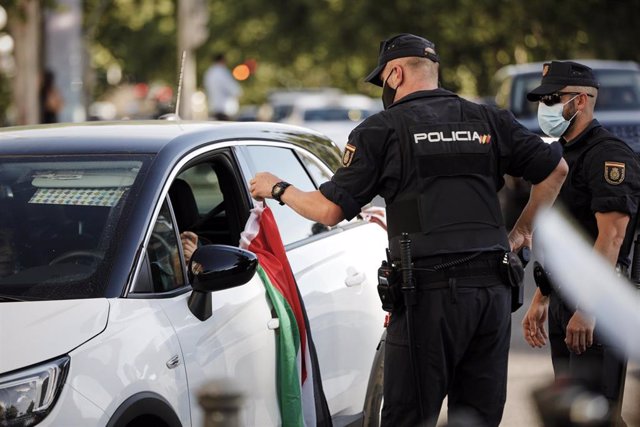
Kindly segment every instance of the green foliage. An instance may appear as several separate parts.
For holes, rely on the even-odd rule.
[[[269,89],[274,87],[333,86],[378,96],[380,89],[363,83],[363,78],[376,64],[379,41],[396,33],[411,32],[425,36],[436,43],[441,59],[441,79],[444,87],[471,95],[489,94],[492,76],[499,68],[510,63],[541,60],[595,57],[599,58],[640,60],[640,51],[634,46],[639,35],[637,22],[640,17],[640,0],[613,1],[595,0],[537,0],[393,0],[385,2],[373,2],[366,0],[277,0],[268,2],[260,0],[209,0],[209,39],[197,51],[198,75],[200,79],[215,53],[224,52],[231,67],[251,57],[258,63],[256,73],[243,83],[245,103],[261,101]],[[129,81],[147,81],[158,79],[171,83],[176,81],[176,0],[86,0],[87,27],[95,65],[103,71],[108,63],[117,62]]]
[[[110,66],[119,66],[122,70],[124,82],[145,82],[157,80],[173,83],[175,79],[177,58],[176,53],[176,33],[175,12],[176,4],[174,0],[85,0],[83,4],[85,16],[85,32],[92,66],[97,76],[94,97],[98,97],[108,88],[106,73]]]

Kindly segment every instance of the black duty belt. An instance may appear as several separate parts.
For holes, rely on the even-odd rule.
[[[500,272],[500,265],[503,252],[485,252],[463,263],[447,267],[447,264],[454,263],[469,256],[472,254],[455,254],[423,258],[414,260],[414,277],[418,288],[424,287],[432,289],[446,288],[449,287],[449,279],[453,278],[458,279],[494,276],[498,276]],[[469,281],[466,280],[458,284],[458,287],[484,287],[489,286],[487,280]]]

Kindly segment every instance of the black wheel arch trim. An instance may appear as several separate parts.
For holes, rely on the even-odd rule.
[[[140,416],[147,415],[152,415],[160,418],[170,427],[182,427],[182,423],[170,404],[165,398],[158,394],[153,392],[139,392],[126,399],[116,410],[105,427],[126,427],[131,421]]]
[[[383,372],[384,364],[384,347],[387,336],[386,327],[382,334],[376,350],[374,360],[373,360],[364,403],[363,412],[364,417],[362,426],[367,427],[379,425],[380,420],[377,406],[378,407],[381,401],[377,397],[376,393],[382,393],[383,389],[383,380],[384,376]]]

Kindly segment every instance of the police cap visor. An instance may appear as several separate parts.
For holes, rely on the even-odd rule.
[[[380,43],[380,47],[377,67],[365,78],[365,81],[376,85],[382,87],[383,83],[379,75],[385,67],[386,63],[394,59],[406,57],[425,57],[435,62],[439,62],[438,55],[427,50],[431,49],[435,51],[435,44],[424,38],[410,34],[399,34]]]
[[[557,92],[568,86],[584,86],[598,88],[599,84],[593,73],[592,69],[585,65],[570,61],[553,61],[543,65],[541,84],[527,94],[527,99],[532,102],[537,102],[544,96]]]

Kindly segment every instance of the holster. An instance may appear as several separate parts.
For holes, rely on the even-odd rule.
[[[511,312],[514,312],[522,306],[524,301],[524,267],[522,261],[516,253],[510,251],[504,253],[503,257],[500,264],[500,273],[504,283],[511,287],[512,294],[511,303]]]
[[[378,285],[377,287],[383,310],[389,312],[399,311],[404,305],[403,297],[401,287],[399,271],[392,265],[387,260],[383,261],[378,271]]]
[[[537,286],[541,290],[542,295],[546,296],[550,295],[553,288],[552,282],[547,271],[543,267],[537,260],[534,264],[534,268],[533,272],[534,280]]]

